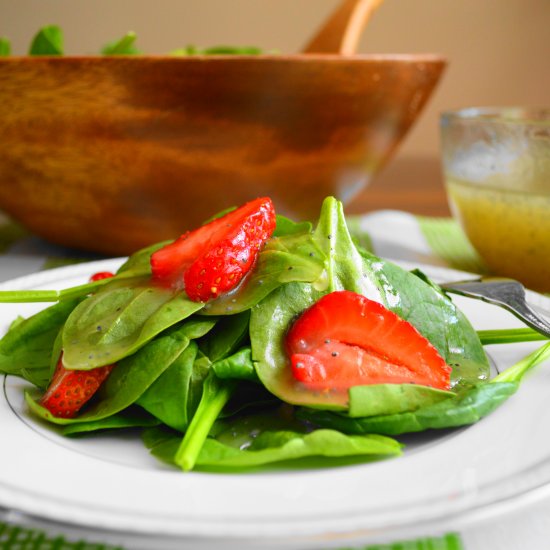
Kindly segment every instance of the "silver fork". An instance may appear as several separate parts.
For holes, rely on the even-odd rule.
[[[531,308],[527,302],[524,286],[517,281],[511,279],[487,277],[483,277],[478,279],[447,283],[440,285],[445,291],[468,297],[476,298],[489,303],[500,306],[504,308],[513,314],[527,325],[542,334],[550,338],[550,323],[544,319]]]

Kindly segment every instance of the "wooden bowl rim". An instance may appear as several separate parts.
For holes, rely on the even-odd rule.
[[[37,64],[42,62],[66,64],[85,63],[99,63],[103,64],[116,63],[122,60],[133,63],[148,62],[187,64],[198,63],[229,64],[238,62],[265,63],[297,63],[301,64],[310,62],[315,63],[323,62],[331,64],[350,63],[365,65],[370,63],[379,64],[411,65],[418,64],[439,66],[448,64],[448,59],[444,55],[433,53],[373,53],[349,55],[331,54],[300,54],[271,54],[249,55],[203,55],[181,56],[164,54],[136,55],[119,55],[113,56],[91,55],[35,56],[18,56],[0,57],[0,64],[14,63]]]

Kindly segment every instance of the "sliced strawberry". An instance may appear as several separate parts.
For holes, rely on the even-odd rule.
[[[42,406],[50,411],[53,416],[61,418],[74,418],[81,408],[95,393],[113,369],[115,365],[108,365],[84,371],[73,370],[69,370],[64,367],[62,361],[61,357],[57,365],[51,382],[40,402]]]
[[[108,278],[110,278],[114,277],[114,273],[107,271],[102,271],[104,272],[99,272],[95,273],[90,277],[89,282],[94,282]]]
[[[301,315],[291,328],[285,340],[294,378],[314,390],[345,390],[353,386],[384,383],[414,383],[449,390],[451,369],[436,349],[414,326],[380,304],[351,291],[337,291],[323,297]]]
[[[274,231],[276,222],[273,204],[269,198],[259,198],[248,203],[211,222],[183,235],[174,242],[153,253],[151,257],[152,276],[157,280],[167,282],[176,288],[184,286],[187,295],[194,301],[207,301],[233,289],[253,266],[261,248]]]

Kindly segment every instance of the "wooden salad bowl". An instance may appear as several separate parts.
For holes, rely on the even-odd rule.
[[[390,157],[425,105],[446,64],[442,58],[431,55],[360,55],[300,54],[292,55],[170,57],[166,56],[90,57],[17,57],[0,59],[0,208],[34,233],[58,244],[106,254],[127,254],[153,242],[174,238],[221,210],[259,196],[272,196],[278,212],[298,219],[316,219],[322,199],[331,194],[347,203],[362,190]]]

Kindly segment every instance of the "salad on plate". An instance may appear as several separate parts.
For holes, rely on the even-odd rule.
[[[375,255],[355,242],[347,227],[341,203],[330,197],[324,201],[317,224],[298,223],[276,214],[271,199],[263,197],[224,212],[172,242],[156,244],[133,254],[115,273],[95,273],[86,284],[58,291],[0,291],[1,302],[55,302],[32,317],[15,319],[0,343],[0,373],[22,377],[35,387],[24,395],[30,412],[67,436],[81,436],[101,430],[141,429],[143,442],[154,456],[184,470],[240,471],[273,466],[326,465],[375,460],[401,455],[403,446],[395,435],[473,424],[494,410],[516,391],[525,373],[550,355],[549,344],[492,378],[481,338],[447,294],[418,270],[408,271]],[[512,329],[505,338],[519,338]]]

